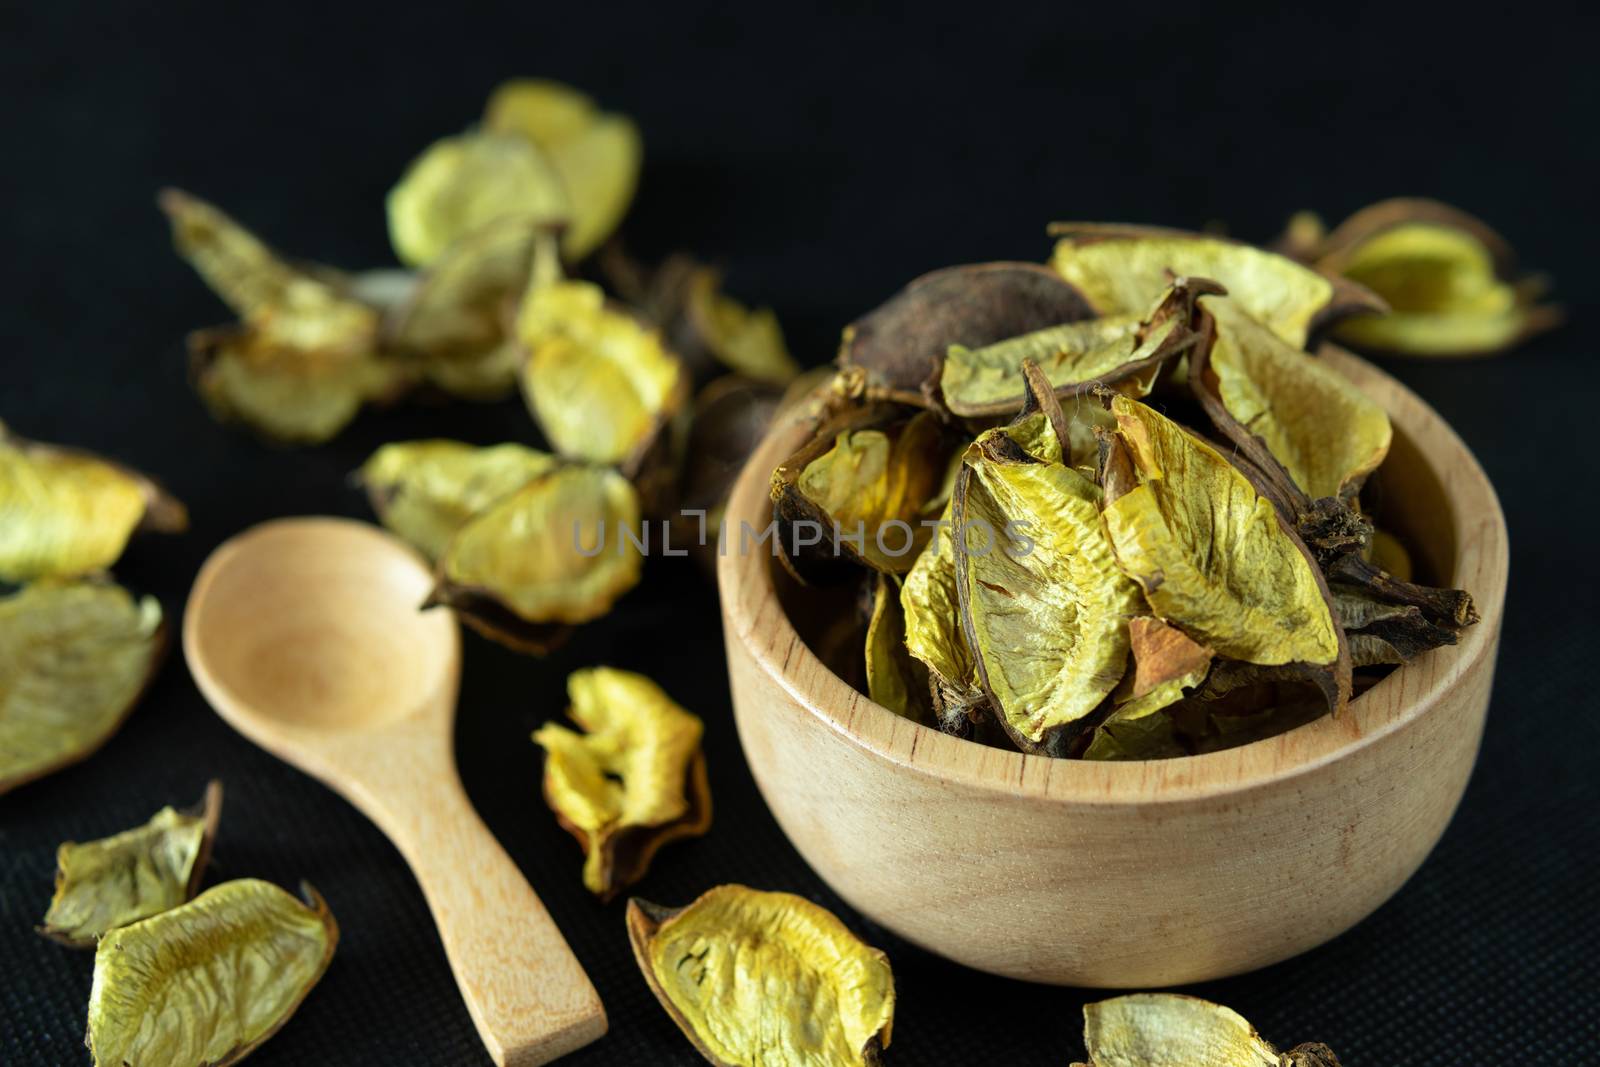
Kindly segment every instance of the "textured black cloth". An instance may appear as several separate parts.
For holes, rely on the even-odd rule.
[[[117,570],[126,585],[158,595],[175,624],[199,561],[223,538],[273,515],[370,513],[346,476],[383,440],[445,435],[482,443],[536,438],[519,401],[368,412],[328,447],[286,451],[211,421],[185,383],[184,331],[227,318],[171,248],[152,196],[168,182],[213,199],[285,251],[353,268],[390,263],[381,198],[415,152],[475,119],[487,91],[506,75],[539,74],[572,82],[639,120],[648,146],[642,190],[625,230],[634,249],[652,258],[679,246],[724,260],[736,295],[778,307],[794,349],[809,363],[829,358],[839,327],[921,271],[961,261],[1043,257],[1049,218],[1109,219],[1195,226],[1222,219],[1241,237],[1268,238],[1294,209],[1313,206],[1333,219],[1384,195],[1431,194],[1483,214],[1557,281],[1574,323],[1501,361],[1383,363],[1437,407],[1474,449],[1501,492],[1515,547],[1501,663],[1482,756],[1461,808],[1435,854],[1391,903],[1334,943],[1263,972],[1193,989],[1237,1008],[1278,1044],[1325,1040],[1353,1067],[1592,1062],[1597,1044],[1597,829],[1593,491],[1596,373],[1592,345],[1593,28],[1522,3],[1477,17],[1268,4],[1248,9],[983,4],[942,13],[914,4],[870,16],[742,14],[707,6],[579,4],[381,6],[168,4],[7,6],[0,13],[5,165],[0,167],[0,415],[25,435],[98,449],[158,474],[191,506],[195,526],[185,537],[140,539]],[[329,900],[344,934],[328,976],[255,1064],[486,1064],[415,882],[387,840],[335,794],[245,742],[209,711],[176,654],[120,734],[94,759],[0,799],[0,1062],[78,1064],[93,960],[33,934],[50,894],[55,844],[119,831],[223,778],[228,795],[209,882],[243,876],[313,883]],[[566,673],[599,662],[645,671],[704,719],[717,822],[707,838],[669,847],[638,891],[671,904],[729,880],[799,892],[830,907],[893,960],[900,996],[892,1063],[1062,1065],[1081,1052],[1079,1005],[1096,993],[993,980],[916,951],[842,906],[787,844],[755,790],[732,731],[714,590],[686,561],[658,559],[617,611],[544,661],[467,637],[457,741],[469,796],[544,899],[606,1000],[612,1032],[570,1064],[699,1063],[647,990],[628,952],[621,903],[600,907],[579,886],[580,854],[539,800],[533,727],[563,710]]]

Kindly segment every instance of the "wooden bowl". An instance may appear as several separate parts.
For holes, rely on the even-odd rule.
[[[844,682],[812,653],[781,605],[767,547],[738,554],[736,534],[717,563],[733,703],[741,743],[758,786],[785,833],[813,868],[855,909],[923,948],[983,971],[1032,981],[1098,987],[1157,987],[1212,979],[1263,967],[1320,945],[1359,922],[1399,889],[1437,843],[1464,790],[1481,738],[1499,639],[1507,570],[1507,533],[1498,500],[1480,465],[1446,423],[1411,391],[1354,355],[1332,350],[1322,356],[1388,410],[1395,428],[1394,446],[1381,474],[1386,523],[1416,548],[1423,577],[1470,591],[1483,617],[1456,644],[1422,655],[1362,695],[1336,720],[1328,716],[1279,736],[1223,752],[1164,761],[1113,763],[1060,760],[980,746],[901,719]],[[769,473],[804,438],[805,426],[791,421],[776,428],[744,468],[726,511],[729,532],[770,520]]]

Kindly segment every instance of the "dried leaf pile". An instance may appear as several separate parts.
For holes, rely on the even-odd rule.
[[[780,559],[803,586],[859,584],[859,612],[812,643],[836,669],[894,712],[963,737],[1058,757],[1150,759],[1213,751],[1281,732],[1343,706],[1393,666],[1455,639],[1478,618],[1468,592],[1414,583],[1410,551],[1363,489],[1379,478],[1393,435],[1386,412],[1313,353],[1323,333],[1412,352],[1474,351],[1547,325],[1550,317],[1487,267],[1507,260],[1486,228],[1449,209],[1401,201],[1373,208],[1315,241],[1301,223],[1292,256],[1216,237],[1149,227],[1061,223],[1049,266],[999,262],[950,268],[925,276],[845,329],[835,378],[805,443],[771,475]]]

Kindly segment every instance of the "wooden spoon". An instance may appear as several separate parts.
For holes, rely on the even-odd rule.
[[[453,756],[452,733],[460,660],[458,626],[447,610],[418,611],[433,583],[429,568],[413,550],[374,526],[342,518],[296,518],[263,523],[223,543],[202,566],[190,596],[182,633],[186,659],[201,690],[220,715],[250,740],[330,785],[371,818],[399,849],[421,884],[463,997],[485,1046],[497,1064],[521,1067],[549,1062],[602,1036],[608,1025],[597,993],[539,899],[473,809],[461,786]]]

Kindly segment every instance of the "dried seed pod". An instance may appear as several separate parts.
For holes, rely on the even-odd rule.
[[[877,308],[845,328],[838,357],[840,367],[861,369],[869,397],[933,407],[943,360],[952,344],[976,349],[1051,326],[1090,318],[1096,313],[1080,293],[1047,268],[1031,263],[993,262],[946,268],[921,276]],[[1127,310],[1135,313],[1145,310],[1153,301],[1148,299]]]
[[[1351,647],[1353,666],[1358,667],[1402,663],[1428,650],[1457,642],[1456,629],[1431,621],[1416,605],[1394,604],[1378,599],[1362,588],[1335,583],[1330,586],[1336,619],[1345,631]]]
[[[472,519],[560,463],[554,456],[513,443],[481,448],[450,440],[422,440],[387,444],[376,451],[361,468],[357,475],[382,523],[435,561],[443,554],[451,539]]]
[[[672,701],[651,679],[635,673],[603,667],[577,671],[568,676],[569,716],[585,730],[580,734],[554,722],[544,724],[532,737],[546,752],[543,795],[563,827],[577,839],[585,852],[584,886],[605,901],[643,877],[657,850],[671,841],[705,834],[711,823],[711,802],[705,760],[700,748],[703,726],[699,719]]]
[[[684,462],[676,497],[679,510],[671,519],[673,543],[687,546],[703,562],[713,561],[726,500],[740,471],[778,413],[785,393],[779,387],[727,374],[710,382],[698,392],[691,409]]]
[[[36,584],[0,599],[0,793],[88,757],[116,732],[153,676],[165,649],[165,630],[159,603],[149,596],[137,601],[123,588],[109,583]]]
[[[1139,583],[1156,614],[1225,657],[1263,665],[1299,664],[1322,685],[1336,713],[1349,698],[1349,651],[1332,616],[1326,582],[1307,550],[1263,496],[1217,450],[1145,405],[1118,395],[1110,401],[1119,429],[1108,441],[1107,464],[1129,463],[1136,483],[1116,496],[1108,485],[1103,514],[1121,568]]]
[[[659,332],[645,327],[628,312],[607,306],[602,289],[588,282],[558,281],[531,285],[518,315],[517,334],[528,355],[520,375],[525,399],[550,444],[562,455],[592,462],[618,465],[631,477],[645,472],[687,401],[688,380],[680,361],[663,345]]]
[[[868,694],[873,701],[906,718],[920,722],[930,722],[928,669],[907,652],[905,621],[900,602],[901,584],[894,576],[876,573],[872,576],[872,605],[865,638],[865,674]]]
[[[32,442],[11,433],[4,423],[0,423],[0,581],[20,582],[52,577],[74,577],[107,569],[121,556],[130,537],[141,529],[175,534],[186,530],[189,520],[184,505],[145,475],[82,451]]]
[[[88,1042],[96,1067],[219,1067],[238,1062],[272,1036],[289,1018],[323,974],[337,946],[338,927],[322,899],[308,886],[302,886],[306,905],[271,883],[243,878],[216,886],[184,905],[110,932],[99,942],[88,1012]]]
[[[197,891],[212,845],[221,811],[222,783],[212,780],[200,805],[188,812],[165,807],[142,826],[102,839],[85,843],[66,842],[58,848],[55,891],[39,933],[73,947],[89,947],[109,930],[164,912],[191,899]]]
[[[1339,1061],[1325,1045],[1302,1045],[1281,1056],[1241,1015],[1221,1005],[1180,994],[1140,993],[1084,1005],[1084,1040],[1090,1062],[1075,1067],[1302,1067],[1338,1067]]]
[[[562,239],[563,257],[571,263],[581,259],[605,242],[626,214],[634,196],[642,163],[642,142],[635,124],[624,115],[600,112],[590,97],[570,87],[547,79],[515,79],[501,84],[490,97],[483,122],[484,128],[494,133],[519,135],[537,146],[560,178],[570,205],[570,223]]]
[[[1060,237],[1051,260],[1054,268],[1085,297],[1097,315],[1140,313],[1153,303],[1176,275],[1215,280],[1239,301],[1245,311],[1290,344],[1301,349],[1316,330],[1351,315],[1385,310],[1384,303],[1364,287],[1337,276],[1323,275],[1284,256],[1230,240],[1162,228],[1081,223],[1052,223],[1049,233]]]
[[[1036,361],[1059,398],[1074,396],[1099,385],[1129,384],[1142,397],[1154,381],[1149,373],[1190,348],[1198,338],[1190,325],[1197,296],[1222,290],[1205,279],[1178,278],[1149,311],[1052,326],[977,349],[953,344],[944,362],[939,386],[947,408],[964,418],[1014,414],[1024,405],[1026,390],[1022,369],[1025,360]]]
[[[627,925],[635,956],[652,991],[695,1048],[717,1067],[802,1067],[825,1064],[835,1067],[873,1067],[890,1041],[895,999],[893,976],[885,954],[864,944],[829,911],[798,896],[726,884],[712,889],[683,909],[669,909],[634,898],[628,905]]]
[[[954,571],[961,623],[981,684],[1000,724],[1022,750],[1063,756],[1087,720],[1122,678],[1129,649],[1127,620],[1142,609],[1138,586],[1119,570],[1100,516],[1100,490],[1061,462],[1042,462],[1026,452],[1007,427],[985,432],[969,447],[953,498],[952,516]]]
[[[195,387],[219,419],[241,421],[277,440],[315,443],[330,439],[353,418],[364,402],[389,400],[410,384],[410,368],[379,354],[380,312],[328,280],[338,272],[292,266],[217,208],[178,190],[163,190],[158,202],[171,221],[177,251],[241,318],[239,324],[191,333],[188,341]]]
[[[1248,315],[1235,299],[1212,295],[1202,305],[1215,321],[1214,342],[1191,359],[1190,384],[1215,425],[1258,466],[1270,472],[1280,466],[1307,503],[1327,496],[1350,502],[1370,472],[1376,469],[1387,454],[1393,433],[1386,413],[1344,377],[1290,345]]]
[[[510,217],[494,221],[459,238],[444,249],[396,309],[386,329],[386,345],[417,360],[426,379],[453,395],[480,400],[496,400],[513,392],[524,356],[512,329],[516,303],[527,285],[539,224],[529,217]]]
[[[949,449],[941,422],[930,412],[920,412],[906,420],[901,409],[882,404],[852,409],[820,426],[810,441],[775,470],[770,483],[782,557],[802,580],[826,580],[839,574],[841,561],[892,574],[909,572],[931,532],[919,519],[941,482]]]
[[[554,165],[533,142],[517,134],[486,131],[447,137],[435,142],[413,161],[386,199],[390,238],[400,262],[413,267],[429,266],[455,242],[489,225],[513,218],[526,219],[546,230],[564,227],[573,216],[567,189]]]
[[[564,638],[567,626],[591,620],[609,611],[615,600],[638,583],[643,557],[638,496],[624,477],[608,468],[569,464],[547,471],[482,512],[459,530],[438,559],[436,586],[427,603],[453,607],[464,621],[487,636],[522,650],[544,652]]]
[[[685,296],[685,313],[688,323],[705,349],[721,364],[745,378],[782,386],[793,380],[801,370],[789,353],[776,314],[769,308],[749,309],[721,292],[721,272],[709,267],[699,267],[689,274]]]
[[[1373,290],[1391,306],[1388,314],[1343,324],[1336,332],[1341,341],[1360,347],[1416,356],[1493,355],[1562,322],[1560,309],[1536,304],[1545,287],[1541,279],[1518,279],[1510,247],[1501,236],[1475,217],[1437,201],[1402,198],[1380,202],[1358,211],[1304,254],[1320,269],[1338,273]]]

